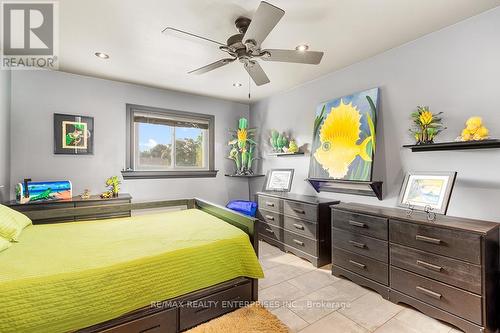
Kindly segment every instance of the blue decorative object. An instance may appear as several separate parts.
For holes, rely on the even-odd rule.
[[[232,200],[225,206],[228,208],[248,216],[255,217],[256,215],[257,208],[257,204],[256,202],[240,200]]]
[[[16,201],[23,204],[25,203],[39,201],[62,200],[68,200],[72,198],[72,185],[70,181],[59,181],[37,182],[32,182],[31,179],[25,179],[23,183],[16,184]]]

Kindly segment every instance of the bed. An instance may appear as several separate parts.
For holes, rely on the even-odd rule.
[[[31,226],[24,230],[18,243],[0,254],[0,294],[2,299],[0,313],[0,332],[66,332],[70,331],[91,332],[178,332],[244,305],[257,299],[257,279],[263,276],[255,251],[257,239],[253,226],[254,220],[197,199],[149,203],[63,209],[28,213],[60,218],[67,214],[86,215],[118,210],[154,208],[170,206],[184,206],[188,209],[123,218]]]

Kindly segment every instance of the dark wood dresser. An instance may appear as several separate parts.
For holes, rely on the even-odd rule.
[[[278,247],[283,251],[287,251],[309,261],[316,267],[320,267],[331,262],[331,240],[330,235],[331,223],[330,210],[329,206],[339,203],[339,201],[324,199],[313,196],[307,196],[289,193],[279,193],[257,192],[259,226],[259,238]]]
[[[21,204],[14,201],[7,202],[2,204],[20,212],[28,212],[41,211],[53,209],[71,208],[95,206],[110,205],[115,205],[131,203],[132,198],[130,194],[124,193],[116,197],[105,199],[101,198],[99,195],[92,196],[88,199],[82,199],[78,196],[73,197],[71,200],[65,200],[43,201]],[[131,211],[124,211],[126,212],[112,213],[104,213],[100,214],[97,212],[94,214],[87,216],[69,216],[62,219],[60,218],[48,218],[32,219],[34,224],[54,223],[65,222],[91,220],[121,217],[127,217],[131,216]]]
[[[341,204],[332,206],[332,273],[337,276],[343,276],[358,284],[374,289],[384,297],[395,303],[405,303],[432,317],[448,322],[467,332],[497,332],[499,323],[498,281],[499,271],[499,223],[438,215],[437,220],[430,223],[422,212],[415,212],[409,217],[403,209],[354,204]]]

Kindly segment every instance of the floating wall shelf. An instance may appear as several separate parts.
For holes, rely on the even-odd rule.
[[[267,154],[270,156],[277,157],[296,156],[299,156],[304,155],[304,152],[297,152],[295,153],[271,153]]]
[[[427,144],[413,145],[404,145],[403,148],[408,148],[412,150],[412,152],[437,151],[465,150],[476,149],[487,149],[500,148],[500,140],[496,139],[489,140],[474,141],[460,142],[448,142]]]
[[[380,200],[382,200],[382,186],[383,182],[379,181],[354,181],[334,180],[324,179],[310,178],[305,179],[311,184],[318,193],[322,191],[325,192],[330,192],[352,194],[377,197]]]
[[[245,175],[237,175],[229,174],[225,174],[226,177],[241,178],[252,178],[263,177],[266,175],[261,174]]]

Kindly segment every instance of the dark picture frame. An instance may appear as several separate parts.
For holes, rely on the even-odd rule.
[[[290,192],[292,184],[294,172],[294,169],[270,169],[267,173],[265,180],[264,190],[268,192]]]
[[[403,182],[398,201],[398,206],[416,210],[425,211],[429,210],[437,214],[441,214],[446,215],[448,209],[449,203],[456,179],[457,172],[417,172],[411,171],[406,174]],[[418,198],[413,200],[410,198]]]
[[[54,113],[54,154],[75,155],[93,155],[94,144],[94,118],[86,116]]]

